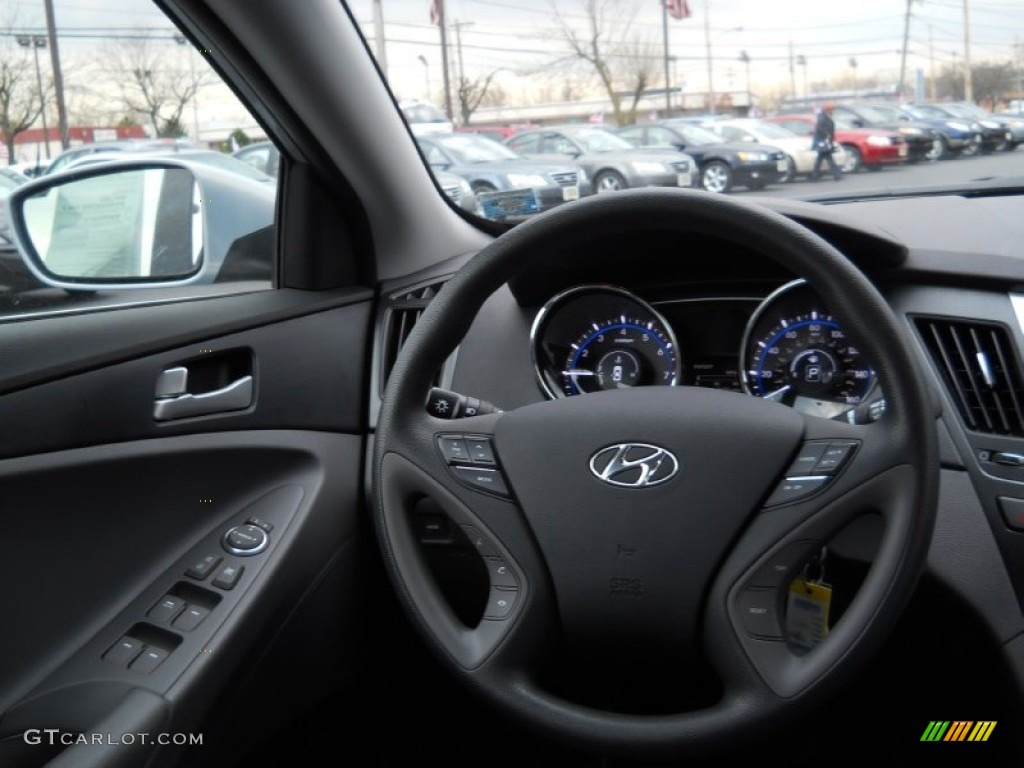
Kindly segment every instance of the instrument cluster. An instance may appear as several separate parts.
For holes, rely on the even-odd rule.
[[[699,386],[734,390],[785,404],[806,413],[827,418],[839,418],[854,422],[878,417],[881,396],[874,371],[844,330],[841,319],[834,316],[807,282],[796,280],[765,296],[709,296],[680,298],[650,303],[624,288],[601,285],[580,286],[554,296],[537,314],[531,332],[532,355],[539,384],[549,398],[577,396],[601,390],[646,386]]]

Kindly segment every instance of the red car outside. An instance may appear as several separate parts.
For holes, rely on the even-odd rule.
[[[905,162],[908,156],[908,147],[903,137],[897,133],[879,129],[861,128],[843,124],[842,116],[833,115],[836,123],[835,138],[846,149],[847,161],[843,167],[844,172],[853,173],[864,167],[875,171],[880,170],[883,165]],[[809,142],[813,134],[816,118],[813,114],[788,114],[765,118],[800,135],[807,135]]]

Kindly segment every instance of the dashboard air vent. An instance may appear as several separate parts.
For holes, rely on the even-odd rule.
[[[1013,343],[1005,325],[972,320],[956,320],[918,317],[916,321],[917,327],[967,427],[977,432],[1024,437],[1024,393],[1021,373]]]
[[[390,295],[384,317],[379,388],[382,394],[399,353],[415,325],[419,320],[429,303],[444,285],[444,280],[410,289],[406,289]]]

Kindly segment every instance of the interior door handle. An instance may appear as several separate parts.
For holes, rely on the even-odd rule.
[[[253,375],[246,375],[220,389],[200,394],[183,393],[168,397],[158,397],[163,391],[158,383],[158,395],[154,407],[154,420],[163,421],[243,409],[251,405],[253,397]],[[163,375],[182,376],[181,388],[184,389],[184,377],[177,373],[184,369],[169,369]]]

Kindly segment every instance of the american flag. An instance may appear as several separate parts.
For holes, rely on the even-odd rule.
[[[690,17],[691,13],[686,0],[664,0],[665,7],[669,15],[676,19],[682,19]]]
[[[431,0],[430,17],[431,24],[439,27],[443,13],[443,0]]]

